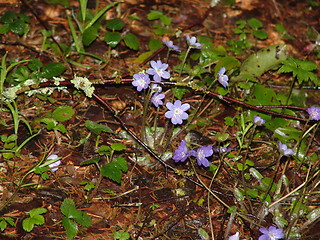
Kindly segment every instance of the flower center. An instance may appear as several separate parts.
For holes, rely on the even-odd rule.
[[[156,71],[159,76],[161,76],[163,74],[163,70],[161,69],[157,69]]]
[[[179,108],[177,108],[174,110],[174,114],[177,115],[181,115],[182,114],[182,110]]]

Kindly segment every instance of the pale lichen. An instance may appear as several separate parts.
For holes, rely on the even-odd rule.
[[[86,95],[86,96],[91,98],[93,93],[95,89],[92,85],[92,83],[87,78],[83,77],[79,77],[75,76],[70,82],[74,84],[75,88],[78,89],[83,90]]]

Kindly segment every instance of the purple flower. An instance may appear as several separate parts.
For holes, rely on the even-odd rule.
[[[280,227],[279,229],[274,226],[270,226],[269,229],[264,228],[260,228],[259,230],[262,234],[263,233],[258,239],[259,240],[275,240],[282,239],[284,238],[284,234],[282,229]]]
[[[176,100],[174,103],[168,102],[166,105],[166,107],[170,110],[165,113],[165,117],[170,118],[171,118],[171,122],[174,124],[182,124],[182,120],[184,120],[188,118],[188,114],[184,111],[187,111],[190,107],[191,106],[187,103],[183,104],[182,105],[180,100]]]
[[[181,52],[181,51],[178,46],[174,45],[172,41],[168,40],[170,41],[167,41],[163,39],[162,38],[162,42],[170,49],[168,50],[178,51],[176,52]]]
[[[158,93],[162,91],[162,87],[157,84],[151,84],[151,87],[150,87],[153,93],[154,92],[158,92]]]
[[[182,140],[178,148],[175,150],[174,155],[172,158],[175,162],[180,162],[178,161],[184,162],[188,157],[188,149],[186,145],[186,141],[184,140]]]
[[[236,232],[236,233],[228,238],[228,240],[239,240],[239,232]]]
[[[191,150],[190,149],[189,154],[195,157],[196,157],[198,165],[200,166],[203,165],[205,167],[209,167],[210,164],[207,158],[205,157],[209,157],[213,154],[213,150],[212,145],[207,145],[209,146],[203,146],[197,149],[197,151]]]
[[[232,148],[223,147],[219,147],[221,148],[213,148],[213,150],[214,152],[223,153],[229,152],[231,149]]]
[[[153,68],[149,68],[147,71],[148,74],[153,75],[153,77],[154,81],[159,82],[161,82],[161,78],[168,79],[170,78],[170,75],[168,71],[164,71],[168,68],[168,64],[162,63],[161,60],[156,61],[158,62],[152,61],[150,63],[152,67]]]
[[[191,37],[191,39],[189,35],[185,35],[186,37],[187,42],[190,47],[192,48],[201,49],[202,45],[199,43],[197,41],[196,37]]]
[[[310,116],[311,119],[314,120],[319,121],[320,119],[320,107],[317,107],[313,106],[309,108],[308,107],[307,111]]]
[[[132,83],[133,86],[137,87],[137,91],[142,91],[140,90],[144,89],[148,88],[149,83],[150,85],[150,80],[148,75],[143,73],[138,73],[140,74],[134,74],[133,77],[135,79]]]
[[[57,168],[61,163],[61,161],[59,160],[56,161],[48,165],[52,172],[54,172],[58,170],[58,168]],[[47,161],[50,160],[58,159],[59,158],[58,155],[54,154],[53,154],[49,156],[48,155]]]
[[[254,121],[254,125],[255,124],[258,126],[262,126],[265,122],[265,120],[260,117],[256,115],[254,117],[253,123]]]
[[[155,106],[156,107],[160,107],[158,106],[163,105],[163,103],[162,99],[166,98],[165,97],[165,94],[156,92],[153,96],[152,95],[151,101]]]
[[[225,67],[223,67],[219,70],[218,75],[218,80],[221,85],[225,88],[228,87],[228,80],[229,80],[228,76],[224,74],[226,71]]]
[[[280,154],[284,155],[285,156],[289,156],[294,154],[294,151],[292,149],[288,149],[287,145],[285,144],[281,144],[283,143],[279,142],[279,146]]]

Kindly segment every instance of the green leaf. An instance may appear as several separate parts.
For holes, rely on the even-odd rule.
[[[8,24],[13,22],[17,17],[17,16],[14,12],[10,11],[8,11],[3,15],[1,16],[0,21],[2,23],[8,23]]]
[[[107,164],[101,168],[101,174],[105,177],[107,177],[118,183],[120,183],[121,182],[122,172],[127,172],[128,169],[126,160],[124,158],[120,157],[118,157],[112,162]]]
[[[7,226],[7,222],[6,221],[2,219],[0,222],[0,231],[4,231],[4,228],[5,230]]]
[[[71,239],[73,238],[77,235],[78,231],[78,227],[76,223],[66,217],[63,217],[62,220],[62,224],[66,231],[66,236]]]
[[[161,11],[151,10],[149,14],[148,13],[147,18],[148,20],[152,20],[161,19],[159,18],[164,15],[163,14]]]
[[[28,28],[26,24],[22,20],[18,19],[16,20],[12,23],[8,26],[10,26],[10,30],[14,33],[20,35],[22,35],[27,32]]]
[[[300,141],[302,133],[302,131],[296,128],[288,126],[284,127],[278,127],[278,128],[274,130],[274,136],[278,138],[280,141],[285,142],[286,142],[292,139],[296,140],[298,142]]]
[[[234,126],[235,123],[233,118],[229,117],[226,117],[225,116],[224,121],[227,126]]]
[[[99,124],[90,120],[86,120],[85,123],[85,127],[89,129],[89,130],[95,134],[99,135],[100,134],[102,133],[100,132],[113,133],[113,130],[111,129],[107,126],[103,124]]]
[[[314,221],[320,218],[320,208],[315,208],[317,209],[313,209],[307,216],[308,219],[312,221]]]
[[[72,217],[76,215],[79,213],[75,213],[79,210],[76,210],[76,207],[73,200],[69,198],[65,198],[60,207],[61,211],[65,216],[69,218],[74,218]]]
[[[131,33],[129,33],[125,35],[124,39],[126,46],[127,46],[132,49],[134,50],[138,50],[139,48],[139,41],[137,37],[135,37],[137,36]]]
[[[22,226],[24,230],[28,232],[32,231],[32,230],[34,226],[33,220],[31,218],[27,218],[22,221]]]
[[[301,84],[305,81],[311,80],[312,81],[317,85],[318,85],[318,79],[314,73],[311,72],[315,70],[316,70],[317,66],[314,62],[297,59],[293,58],[289,58],[289,59],[283,62],[283,66],[277,71],[280,73],[285,73],[292,72],[293,76],[297,78],[299,83],[300,84]]]
[[[98,31],[97,28],[93,26],[94,27],[92,27],[85,29],[82,35],[82,41],[84,45],[84,46],[88,46],[96,39],[98,35]]]
[[[106,27],[114,31],[115,30],[121,30],[124,26],[125,25],[123,21],[120,19],[116,18],[108,21],[107,20]]]
[[[198,231],[199,236],[200,234],[201,240],[209,240],[210,239],[209,235],[204,229],[200,228],[199,227]]]
[[[61,132],[62,133],[66,133],[66,129],[65,126],[59,123],[55,128],[56,130]]]
[[[44,224],[45,220],[44,222],[44,217],[41,215],[34,215],[31,219],[34,224],[40,225]]]
[[[65,121],[70,120],[75,113],[71,106],[60,106],[54,110],[52,114],[52,117],[56,120],[61,122]]]
[[[54,129],[57,123],[56,122],[54,119],[47,118],[43,118],[42,120],[41,118],[41,122],[46,124],[46,128],[47,130],[51,130]]]
[[[261,30],[257,30],[253,31],[254,38],[255,37],[259,39],[264,40],[268,38],[268,35],[265,31]]]
[[[111,145],[111,148],[115,151],[121,151],[125,149],[126,147],[124,144],[120,143],[115,143]]]
[[[85,227],[87,227],[91,226],[92,222],[92,220],[90,216],[86,213],[82,211],[78,211],[80,212],[79,216],[75,217],[74,220],[79,224]]]
[[[163,43],[157,39],[151,38],[149,42],[149,48],[151,51],[155,51],[159,49],[163,46]]]
[[[240,61],[235,58],[236,57],[227,56],[219,59],[219,61],[216,65],[214,69],[216,73],[223,67],[225,67],[227,69],[232,69],[237,68],[241,65]]]
[[[66,67],[61,63],[50,63],[43,67],[41,74],[41,76],[48,79],[61,75],[66,69]]]
[[[34,217],[33,216],[42,214],[47,212],[47,209],[43,208],[36,208],[31,210],[30,209],[29,215],[30,213],[30,217]]]
[[[43,66],[42,62],[37,59],[30,59],[30,62],[29,60],[27,67],[28,65],[28,68],[32,71],[37,71]]]
[[[263,27],[263,25],[261,21],[255,18],[251,18],[248,22],[248,26],[249,26],[254,30],[258,30],[258,29]]]
[[[12,226],[16,226],[13,218],[9,217],[4,217],[5,221],[8,223]]]
[[[174,96],[180,100],[182,99],[185,93],[189,91],[189,89],[185,87],[176,87],[172,89]]]
[[[160,16],[160,19],[163,24],[167,26],[169,26],[171,23],[171,19],[168,17],[164,15]]]
[[[80,166],[82,166],[98,163],[100,161],[100,157],[96,157],[88,160],[86,160],[80,163]]]
[[[117,231],[119,232],[115,232],[113,237],[115,238],[113,239],[125,240],[130,239],[130,234],[128,232],[122,231]]]
[[[215,135],[217,141],[219,142],[223,142],[227,140],[229,138],[229,134],[227,133],[217,133],[216,136]]]
[[[8,32],[10,29],[10,28],[9,24],[4,24],[0,26],[0,34],[4,34]]]
[[[106,34],[105,32],[104,38],[105,42],[112,47],[114,47],[118,45],[121,40],[121,34],[117,32],[107,32]]]

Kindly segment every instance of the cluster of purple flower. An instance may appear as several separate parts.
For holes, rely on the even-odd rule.
[[[144,73],[133,74],[134,81],[132,81],[132,85],[136,87],[138,92],[148,88],[151,82],[150,77],[151,75],[155,82],[160,83],[162,79],[170,79],[170,74],[167,70],[168,68],[168,64],[164,63],[160,60],[155,61],[150,62],[151,67]],[[167,118],[171,119],[172,124],[183,124],[181,123],[189,117],[186,111],[190,109],[190,105],[186,103],[184,105],[180,100],[176,100],[174,103],[169,102],[165,104],[168,110],[165,114]],[[156,108],[164,104],[163,99],[165,98],[165,94],[161,93],[162,89],[158,84],[152,84],[151,88],[153,96],[151,97],[151,101]],[[218,80],[222,86],[227,87],[229,78],[225,74],[226,70],[223,66],[218,73]],[[202,45],[198,43],[196,37],[191,37],[188,35],[186,35],[186,39],[190,49],[193,48],[197,49],[201,49]],[[174,45],[172,41],[161,40],[170,50],[174,51],[181,52],[178,46]]]
[[[179,162],[185,162],[188,157],[191,156],[195,157],[199,166],[209,167],[210,163],[207,158],[213,155],[213,152],[217,152],[222,153],[228,152],[231,148],[213,148],[212,145],[202,146],[197,149],[198,150],[190,150],[189,152],[186,142],[186,140],[182,140],[178,148],[176,149],[172,158],[176,163]]]
[[[282,229],[281,228],[277,228],[274,226],[270,226],[268,229],[264,228],[260,228],[259,231],[263,234],[257,239],[260,240],[276,240],[283,239],[284,237],[284,233]],[[229,237],[228,240],[239,240],[239,232],[237,232],[237,233]],[[243,239],[241,240],[245,240],[247,239]]]

